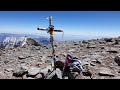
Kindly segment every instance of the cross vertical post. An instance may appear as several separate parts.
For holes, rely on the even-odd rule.
[[[54,64],[53,68],[54,66],[53,70],[56,70],[56,58],[54,46],[54,32],[63,32],[63,30],[54,30],[54,26],[52,24],[52,16],[50,16],[46,19],[49,19],[49,27],[45,29],[41,28],[37,28],[37,30],[46,31],[48,31],[46,32],[50,34],[50,41],[52,48],[52,56],[54,63]]]

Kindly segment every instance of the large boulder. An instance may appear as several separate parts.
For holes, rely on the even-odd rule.
[[[64,62],[66,61],[60,60],[62,61],[59,60],[57,61],[56,62],[56,67],[62,70],[64,66]]]
[[[99,73],[97,73],[101,76],[114,76],[114,74],[113,74],[111,69],[105,67],[101,67],[99,70]]]
[[[28,69],[28,73],[27,76],[29,76],[33,77],[40,73],[40,68],[34,67],[32,67]]]
[[[114,60],[120,67],[120,56],[116,56]]]

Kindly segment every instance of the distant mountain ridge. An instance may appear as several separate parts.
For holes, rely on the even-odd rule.
[[[46,44],[46,45],[49,44],[49,39],[45,37],[40,37],[36,35],[32,35],[22,34],[16,34],[4,33],[0,33],[0,46],[3,48],[12,48],[20,46],[22,46],[28,42],[28,39],[30,43],[30,40],[34,41],[35,43],[35,41],[39,43]]]

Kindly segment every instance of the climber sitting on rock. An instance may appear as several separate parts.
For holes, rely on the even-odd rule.
[[[65,61],[64,66],[62,72],[63,70],[63,76],[62,74],[64,80],[65,75],[66,77],[67,75],[68,79],[75,79],[77,76],[77,78],[81,78],[82,74],[82,70],[83,70],[81,63],[81,61],[79,59],[68,54]],[[76,73],[77,73],[77,74],[76,75]]]

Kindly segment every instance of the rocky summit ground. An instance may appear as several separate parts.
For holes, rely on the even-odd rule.
[[[90,40],[75,41],[77,42],[71,41],[72,42],[55,43],[56,56],[57,60],[64,62],[66,58],[66,55],[69,54],[76,57],[80,59],[84,68],[84,73],[82,79],[116,79],[120,79],[120,37],[116,38],[107,38]],[[52,55],[50,46],[42,45],[42,44],[35,46],[37,45],[31,44],[33,45],[26,45],[22,47],[13,48],[5,49],[1,49],[0,52],[0,79],[42,79],[45,73],[47,75],[48,69],[51,69],[51,65]],[[91,73],[91,75],[87,74],[85,73]],[[87,69],[85,68],[86,66],[87,68]]]

